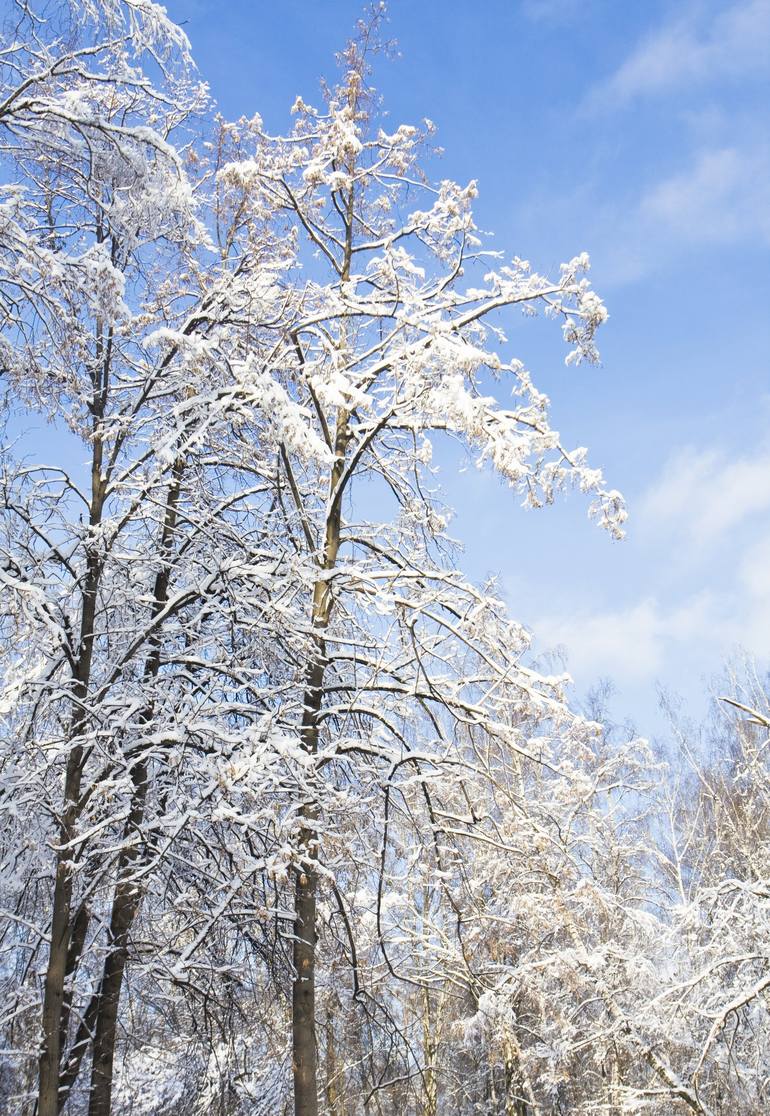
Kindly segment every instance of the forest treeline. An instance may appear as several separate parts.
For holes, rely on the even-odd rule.
[[[765,685],[748,664],[728,677],[707,729],[676,728],[667,757],[608,721],[600,702],[581,712],[572,707],[567,679],[537,670],[527,631],[510,616],[495,585],[469,581],[448,530],[454,448],[501,477],[500,510],[550,504],[566,487],[579,489],[596,524],[618,538],[626,515],[621,495],[549,425],[549,405],[504,332],[538,313],[563,337],[569,365],[596,360],[595,335],[607,316],[579,254],[551,277],[487,246],[472,217],[476,185],[430,180],[432,125],[390,127],[371,84],[370,65],[382,45],[382,5],[369,13],[340,57],[340,78],[315,107],[298,98],[287,135],[271,136],[258,116],[229,123],[216,114],[182,32],[152,0],[14,1],[7,6],[0,54],[0,366],[5,415],[0,471],[0,1111],[10,1116],[553,1116],[557,1114],[753,1116],[769,1108],[768,989],[770,985],[768,705]]]

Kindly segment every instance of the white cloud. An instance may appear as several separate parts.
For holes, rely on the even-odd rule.
[[[730,457],[722,450],[689,448],[675,454],[645,493],[638,511],[636,545],[640,545],[644,578],[620,604],[604,604],[558,615],[546,611],[531,620],[539,649],[563,649],[567,668],[581,688],[592,684],[600,677],[611,677],[625,691],[657,681],[672,682],[677,689],[694,683],[701,690],[700,675],[714,673],[738,647],[762,661],[770,661],[770,448],[762,446],[754,453]]]
[[[748,546],[738,564],[738,574],[736,598],[739,602],[740,643],[759,657],[766,658],[770,655],[770,531],[752,545]]]
[[[595,234],[588,236],[596,269],[611,282],[623,283],[637,280],[651,274],[677,257],[691,253],[694,248],[770,245],[770,147],[755,135],[743,135],[737,144],[702,147],[691,155],[681,170],[647,187],[636,199],[597,208]]]
[[[643,224],[655,225],[682,240],[705,243],[727,243],[758,236],[770,242],[770,159],[764,151],[726,147],[698,152],[690,167],[656,185],[642,197],[639,207],[639,216]]]
[[[607,82],[595,91],[592,102],[613,106],[641,95],[657,94],[707,83],[723,78],[737,78],[744,82],[751,73],[770,72],[770,0],[743,0],[726,7],[719,7],[709,23],[703,20],[701,11],[696,8],[655,32],[643,41],[622,64]]]
[[[610,677],[623,683],[647,681],[664,676],[671,654],[695,641],[712,640],[715,635],[729,644],[738,634],[737,628],[720,618],[718,602],[707,591],[689,597],[678,608],[667,607],[654,597],[646,598],[625,608],[592,614],[585,613],[568,617],[540,616],[534,626],[538,648],[563,648],[568,669],[578,684],[584,686],[592,683],[601,677]]]
[[[534,23],[540,23],[550,25],[562,25],[570,23],[576,18],[585,17],[586,0],[522,0],[521,10],[524,17]]]
[[[596,187],[587,185],[565,196],[539,197],[528,209],[522,206],[520,221],[541,220],[544,209],[556,216],[562,227],[580,227],[583,241],[589,246],[594,268],[605,286],[640,281],[701,248],[711,256],[721,249],[770,246],[770,142],[754,121],[743,121],[739,133],[729,143],[721,136],[706,144],[700,134],[697,148],[682,158],[679,169],[640,187],[626,184],[616,197],[598,195]],[[714,125],[720,131],[723,123],[720,118]],[[699,120],[700,133],[708,126]]]
[[[744,555],[739,568],[739,572],[741,580],[746,589],[754,600],[766,600],[770,603],[770,534],[749,548]]]
[[[762,449],[754,455],[730,459],[722,452],[711,450],[698,450],[691,447],[683,450],[672,457],[657,480],[650,486],[640,501],[638,514],[642,530],[651,538],[661,534],[680,537],[692,547],[699,548],[720,541],[747,521],[770,511],[770,450]]]
[[[566,616],[540,616],[534,625],[538,648],[558,649],[563,651],[568,669],[578,683],[587,684],[601,677],[610,675],[625,678],[645,678],[654,676],[662,665],[663,659],[657,604],[650,598],[626,609],[612,612]]]

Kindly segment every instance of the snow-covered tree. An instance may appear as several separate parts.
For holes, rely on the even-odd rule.
[[[188,118],[203,104],[200,84],[191,78],[185,38],[154,3],[76,5],[42,21],[23,4],[2,55],[4,89],[0,122],[7,187],[0,241],[3,362],[11,407],[3,474],[3,771],[8,975],[13,986],[4,1004],[13,1057],[33,1058],[42,1031],[38,1086],[22,1074],[14,1105],[36,1090],[39,1116],[59,1112],[90,1066],[87,1107],[93,1115],[109,1113],[118,1012],[132,927],[154,871],[188,821],[216,808],[231,767],[243,783],[234,749],[256,747],[260,710],[248,687],[265,669],[259,649],[231,620],[236,598],[264,603],[275,588],[255,535],[243,534],[239,520],[244,494],[206,452],[244,392],[227,364],[218,365],[217,340],[227,331],[240,333],[253,355],[274,337],[259,338],[262,323],[280,321],[283,299],[275,280],[282,253],[272,253],[274,269],[257,267],[258,247],[239,224],[240,255],[212,243],[187,170]],[[22,434],[25,407],[50,420],[52,453],[30,462]]]
[[[356,925],[371,925],[380,959],[394,978],[406,974],[400,949],[395,884],[405,863],[429,882],[450,871],[439,812],[445,785],[455,790],[477,762],[458,741],[483,752],[494,743],[536,761],[542,744],[529,738],[534,720],[565,744],[595,731],[563,705],[560,679],[542,678],[522,663],[529,641],[490,589],[477,589],[455,568],[430,462],[434,443],[453,437],[475,459],[494,468],[531,506],[550,502],[563,486],[575,484],[593,495],[591,513],[614,534],[621,534],[623,502],[585,462],[584,450],[567,451],[548,423],[548,401],[509,349],[503,330],[504,314],[540,311],[558,321],[570,348],[568,364],[595,359],[594,335],[606,312],[586,279],[587,256],[575,257],[554,280],[537,274],[522,259],[491,261],[472,220],[475,185],[428,184],[419,162],[426,136],[410,125],[383,131],[367,76],[368,24],[343,56],[344,78],[320,111],[297,99],[295,129],[285,139],[266,136],[258,118],[234,126],[240,140],[248,134],[252,153],[221,168],[220,179],[249,191],[249,203],[287,229],[306,265],[292,283],[292,327],[272,365],[273,381],[307,419],[303,427],[286,421],[282,394],[270,408],[276,449],[276,503],[285,519],[278,540],[305,593],[309,655],[282,696],[280,717],[292,746],[296,823],[292,1019],[296,1116],[314,1116],[318,1110],[316,1000],[317,933],[341,928],[354,1000],[364,1003],[371,995],[357,961]],[[410,815],[412,835],[391,847],[393,810]]]
[[[662,804],[663,773],[642,742],[616,738],[567,706],[567,679],[534,669],[527,632],[509,615],[495,584],[473,585],[449,534],[452,470],[458,454],[501,477],[513,500],[537,508],[576,485],[601,527],[622,535],[623,499],[550,426],[549,403],[509,344],[510,322],[540,313],[562,331],[569,366],[596,359],[595,332],[607,317],[579,254],[551,278],[487,246],[472,218],[476,184],[432,183],[431,125],[386,127],[367,69],[383,12],[379,6],[341,57],[343,77],[318,110],[298,97],[289,135],[269,136],[258,116],[232,123],[210,118],[183,34],[149,1],[71,3],[46,23],[21,4],[1,54],[0,346],[9,412],[2,464],[2,626],[0,728],[4,1015],[3,1096],[11,1112],[280,1113],[501,1114],[758,1111],[764,1102],[765,924],[763,707],[754,694],[730,774],[700,771],[703,793]],[[45,458],[22,430],[31,412],[51,422]],[[712,835],[709,865],[695,854],[704,831]]]

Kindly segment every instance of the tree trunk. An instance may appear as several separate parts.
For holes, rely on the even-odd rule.
[[[303,827],[300,833],[300,851],[302,859],[295,876],[294,977],[292,992],[292,1031],[295,1116],[318,1116],[317,1053],[315,1022],[315,945],[316,941],[317,837],[314,824],[318,816],[317,805],[312,801],[302,805],[301,816],[311,824]],[[314,637],[314,656],[307,670],[300,741],[305,751],[313,755],[317,752],[326,658],[324,635],[329,624],[333,605],[329,581],[322,577],[314,584],[312,614]],[[333,463],[329,479],[329,502],[325,528],[322,570],[325,575],[335,568],[340,543],[342,492],[341,486],[350,434],[348,428],[350,413],[343,407],[339,407],[336,416]],[[349,281],[352,257],[355,187],[348,190],[345,217],[345,242],[340,278],[342,283]],[[344,321],[338,346],[341,352],[347,347]],[[351,155],[347,168],[352,180],[356,156]],[[355,107],[357,85],[350,93],[351,107]]]
[[[95,1034],[94,1032],[89,1116],[110,1116],[113,1079],[113,1069],[119,1004],[128,951],[128,936],[141,901],[142,893],[140,885],[131,879],[131,869],[139,857],[139,830],[143,817],[147,791],[147,764],[143,762],[136,765],[133,776],[135,789],[131,812],[126,824],[127,831],[135,837],[135,842],[124,849],[119,862],[119,876],[114,895],[109,933],[109,944],[98,995]]]
[[[342,1116],[339,1104],[339,1095],[336,1050],[332,1010],[327,1008],[326,1027],[326,1094],[329,1116]]]
[[[65,771],[63,809],[59,827],[59,848],[57,852],[49,953],[45,979],[42,1021],[42,1045],[40,1053],[37,1116],[57,1116],[59,1109],[60,1068],[65,1035],[65,982],[77,966],[78,959],[71,953],[73,880],[72,863],[73,851],[68,846],[75,836],[83,769],[87,755],[83,744],[79,742],[87,723],[86,701],[89,687],[95,630],[96,604],[102,568],[102,559],[96,548],[91,545],[86,553],[86,569],[83,587],[78,651],[73,680],[73,708],[68,736],[71,743]],[[96,528],[101,520],[104,497],[104,482],[102,476],[102,443],[99,431],[103,410],[103,403],[94,403],[94,424],[92,466],[92,493],[89,525]]]
[[[300,863],[295,871],[295,911],[293,951],[294,977],[292,989],[292,1040],[295,1116],[318,1116],[317,1053],[315,1013],[316,909],[317,872],[315,868],[318,852],[315,825],[318,815],[317,805],[311,800],[302,804],[301,815],[304,823],[299,836]],[[314,658],[307,670],[301,731],[302,747],[312,756],[318,751],[319,717],[323,701],[323,684],[326,662],[325,634],[331,615],[332,601],[328,579],[319,579],[314,585],[313,604]],[[341,408],[337,417],[334,464],[330,476],[330,507],[326,523],[322,570],[327,573],[335,567],[340,542],[341,500],[338,485],[343,473],[348,437],[348,413]]]
[[[522,1066],[521,1052],[517,1042],[509,1035],[504,1041],[505,1096],[506,1096],[505,1107],[506,1116],[538,1116],[538,1110],[535,1100],[534,1092]]]
[[[132,877],[141,855],[141,830],[149,787],[149,772],[146,760],[140,758],[132,768],[133,789],[130,810],[123,832],[124,845],[118,861],[117,879],[112,907],[107,953],[97,996],[89,1109],[89,1116],[110,1116],[118,1011],[128,953],[129,935],[142,899],[142,888]],[[161,566],[155,578],[151,619],[155,619],[168,602],[171,575],[170,556],[177,520],[184,466],[183,458],[176,458],[167,498],[160,544]],[[149,684],[159,675],[161,654],[161,632],[156,628],[149,640],[150,648],[143,674],[144,683]],[[154,707],[151,695],[139,718],[141,724],[148,724],[152,719]]]
[[[42,1026],[43,1033],[42,1048],[39,1063],[38,1116],[57,1116],[59,1109],[59,1072],[63,1039],[61,1026],[64,1001],[64,992],[70,936],[70,917],[72,893],[71,867],[60,852],[57,857],[49,958],[45,978]],[[60,841],[65,844],[72,827],[67,812],[61,823]],[[65,795],[71,790],[75,774],[66,780]]]
[[[315,1008],[316,874],[308,865],[297,873],[295,896],[295,917],[293,955],[295,976],[292,989],[292,1020],[293,1066],[295,1101],[295,1116],[318,1116],[317,1090]],[[301,840],[307,844],[314,835],[312,831],[302,831]]]
[[[424,1068],[423,1073],[424,1089],[423,1116],[438,1116],[438,1086],[436,1060],[437,1056],[436,1021],[431,1002],[430,992],[426,986],[422,988],[422,1014],[423,1054]]]

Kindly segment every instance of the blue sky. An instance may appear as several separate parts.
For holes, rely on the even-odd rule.
[[[628,500],[631,516],[627,541],[614,545],[586,521],[584,503],[576,497],[545,511],[525,513],[492,476],[470,469],[445,481],[457,514],[452,530],[465,543],[467,568],[475,577],[498,571],[514,615],[535,630],[538,648],[561,644],[580,690],[605,675],[616,682],[615,715],[632,717],[641,733],[658,730],[657,685],[683,693],[694,715],[702,711],[707,682],[738,645],[770,662],[770,0],[649,0],[635,4],[612,0],[390,0],[389,33],[398,40],[399,58],[379,64],[375,78],[393,124],[433,119],[444,153],[435,175],[479,182],[478,224],[495,232],[495,245],[545,271],[585,249],[592,255],[594,284],[609,306],[610,320],[600,335],[602,368],[565,369],[559,331],[544,323],[515,330],[517,352],[552,398],[554,423],[568,445],[583,445]],[[362,9],[350,0],[172,0],[169,14],[185,24],[196,58],[225,116],[260,113],[271,131],[285,130],[294,96],[319,101],[319,78],[335,74],[333,59]]]

